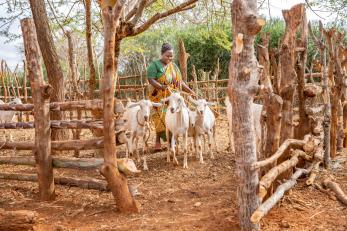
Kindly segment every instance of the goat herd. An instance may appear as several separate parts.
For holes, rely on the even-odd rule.
[[[168,143],[167,162],[171,162],[171,155],[174,164],[178,165],[177,154],[178,156],[178,137],[183,136],[183,151],[184,155],[183,168],[188,168],[187,156],[188,150],[188,138],[191,138],[190,146],[195,148],[195,154],[200,163],[204,163],[202,141],[205,148],[205,135],[207,135],[208,141],[208,152],[212,160],[214,158],[212,146],[213,142],[217,152],[216,135],[216,118],[210,107],[215,104],[208,102],[204,99],[198,99],[196,100],[189,96],[187,102],[180,93],[174,92],[169,97],[162,99],[160,103],[155,103],[145,99],[135,102],[128,101],[123,115],[123,119],[125,123],[124,130],[126,131],[121,137],[117,137],[119,142],[126,145],[126,157],[135,154],[139,162],[141,160],[138,149],[138,145],[139,139],[142,139],[143,169],[148,171],[148,166],[146,160],[146,154],[148,151],[148,146],[147,142],[150,134],[150,127],[149,123],[151,114],[151,107],[157,107],[162,111],[166,110],[165,119],[166,135]],[[260,118],[261,118],[262,105],[258,104],[254,104],[252,108],[253,114],[253,126],[257,144],[257,150],[260,146],[261,132]],[[228,97],[225,100],[227,111],[229,126],[230,146],[233,151],[233,138],[231,126],[232,122],[232,107]],[[6,122],[10,122],[15,118],[15,111],[0,111],[0,123]],[[8,104],[22,104],[21,99],[15,98]],[[196,110],[191,110],[185,102],[192,104]],[[0,100],[0,104],[5,103]],[[167,107],[163,106],[167,103]]]
[[[169,151],[167,153],[167,162],[171,161],[170,153],[172,153],[173,162],[178,165],[178,161],[176,157],[178,153],[178,137],[183,136],[183,149],[184,155],[183,168],[188,168],[187,158],[188,146],[188,137],[192,137],[196,155],[200,162],[203,163],[202,144],[205,134],[208,136],[208,144],[210,157],[213,158],[212,143],[214,139],[215,142],[215,128],[216,118],[209,106],[214,105],[203,99],[195,100],[188,96],[190,102],[196,107],[196,111],[193,111],[188,108],[183,97],[178,92],[174,92],[169,97],[162,99],[160,103],[154,103],[149,100],[144,99],[137,102],[128,102],[125,108],[125,112],[123,116],[125,123],[125,130],[130,133],[130,137],[127,140],[127,149],[130,154],[136,153],[138,159],[139,159],[138,148],[138,141],[141,137],[143,141],[142,152],[144,153],[143,158],[143,169],[148,170],[146,159],[147,145],[148,136],[150,131],[149,124],[150,111],[152,107],[162,107],[167,103],[165,118],[166,135],[168,142]]]

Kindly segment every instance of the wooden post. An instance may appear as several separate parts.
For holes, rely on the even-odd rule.
[[[263,138],[263,144],[262,157],[267,158],[274,154],[278,150],[280,142],[281,118],[281,114],[283,102],[282,98],[278,95],[273,92],[273,87],[271,83],[270,76],[270,57],[268,48],[270,36],[267,34],[261,33],[262,45],[258,45],[258,50],[259,63],[263,66],[263,70],[260,78],[260,82],[265,88],[262,95],[264,103],[264,106],[262,114],[265,112],[265,118],[263,115],[262,119],[263,127],[262,131],[267,131],[266,136],[262,136]],[[264,168],[261,172],[267,172],[268,168]],[[271,168],[276,164],[275,163],[269,167]],[[271,188],[270,192],[273,190]]]
[[[324,159],[323,163],[325,168],[329,168],[330,162],[330,144],[331,122],[331,102],[330,97],[331,95],[329,82],[327,73],[326,60],[326,45],[324,44],[323,37],[324,31],[323,26],[321,22],[319,22],[320,36],[318,39],[314,34],[310,24],[308,25],[310,34],[314,41],[320,52],[320,65],[322,76],[323,91],[324,111],[323,129],[324,131]]]
[[[40,53],[33,19],[27,18],[21,20],[21,24],[23,35],[26,59],[28,64],[28,77],[31,84],[32,94],[34,105],[34,111],[35,121],[39,121],[39,123],[35,123],[35,144],[34,153],[37,166],[40,199],[45,200],[50,200],[54,199],[55,195],[52,161],[51,152],[51,139],[49,99],[52,91],[52,87],[44,83],[40,59]]]
[[[73,39],[70,31],[69,30],[66,34],[66,35],[68,39],[69,61],[70,77],[70,82],[69,86],[71,87],[72,93],[70,90],[70,96],[72,100],[78,100],[82,99],[83,95],[80,91],[77,82],[78,74],[78,70],[76,62],[76,56],[74,48],[74,41]],[[73,139],[77,141],[80,137],[81,129],[75,129],[77,130],[73,130]],[[80,109],[77,109],[77,119],[80,120],[82,115]],[[74,156],[77,157],[79,156],[79,152],[80,151],[76,150],[74,152]],[[73,115],[73,110],[69,112]]]
[[[332,86],[331,103],[331,126],[330,149],[330,155],[333,160],[336,156],[337,147],[338,121],[338,109],[340,104],[342,93],[342,89],[344,76],[342,68],[341,61],[339,58],[339,50],[340,52],[339,46],[341,42],[342,38],[342,34],[337,33],[335,29],[331,29],[327,31],[323,29],[323,31],[327,41],[329,53],[329,64],[328,77],[330,82]]]
[[[298,126],[297,133],[295,138],[300,139],[310,132],[310,127],[309,118],[305,110],[306,98],[304,94],[305,84],[305,71],[307,58],[308,38],[308,28],[305,8],[302,16],[301,29],[301,37],[297,43],[301,49],[298,55],[299,59],[297,67],[297,71],[298,83],[297,90],[299,98],[299,109],[300,121]]]
[[[190,55],[191,54],[187,53],[186,52],[183,40],[181,39],[179,39],[179,64],[181,71],[182,77],[184,82],[187,82],[187,61]]]
[[[301,23],[305,9],[305,4],[297,4],[289,10],[283,10],[282,12],[286,25],[284,37],[281,44],[280,55],[279,69],[280,73],[280,83],[279,94],[283,100],[281,123],[280,142],[282,144],[286,139],[294,138],[293,113],[293,104],[294,94],[296,86],[296,81],[295,62],[296,58],[295,54],[296,46],[295,42],[296,34],[297,29]],[[280,176],[279,179],[287,178],[291,175],[293,170],[289,169]],[[279,159],[279,164],[289,158],[289,155],[288,151],[283,157]]]
[[[232,127],[234,138],[235,154],[237,181],[237,192],[239,211],[240,224],[241,230],[249,231],[252,230],[260,230],[260,224],[253,224],[250,220],[252,214],[258,207],[260,203],[257,193],[258,181],[258,169],[251,170],[250,166],[257,161],[256,142],[252,125],[253,118],[251,110],[254,96],[259,89],[258,82],[258,76],[257,61],[254,55],[254,44],[255,36],[261,29],[265,21],[257,17],[257,0],[234,0],[231,7],[232,11],[232,33],[233,39],[231,59],[229,67],[229,84],[228,91],[232,106]]]
[[[282,116],[281,125],[281,134],[280,143],[284,142],[286,139],[293,138],[293,126],[292,122],[293,116],[293,97],[295,89],[295,83],[296,75],[294,66],[295,64],[295,37],[297,29],[301,22],[305,11],[305,4],[299,4],[294,6],[289,10],[283,10],[282,13],[286,23],[285,34],[281,46],[280,58],[281,68],[280,91],[280,95],[283,100]]]
[[[103,114],[103,123],[104,127],[103,131],[104,135],[104,163],[101,168],[101,173],[106,179],[116,201],[117,206],[121,212],[139,212],[139,206],[131,195],[128,188],[126,177],[119,172],[117,166],[117,161],[114,128],[114,103],[115,79],[117,74],[116,69],[118,63],[118,59],[121,40],[116,37],[116,28],[118,28],[119,22],[125,1],[123,0],[118,0],[116,4],[104,6],[108,1],[101,1],[102,9],[102,14],[104,26],[104,71],[102,81]]]
[[[212,81],[213,97],[211,98],[215,99],[218,98],[217,89],[217,83],[218,77],[220,74],[220,69],[219,58],[217,58],[216,66],[214,72],[212,76]]]
[[[7,102],[8,95],[8,91],[6,82],[5,77],[6,79],[5,63],[5,62],[6,61],[2,60],[1,65],[2,79],[2,83],[4,94],[4,102]]]
[[[5,71],[4,60],[2,60],[1,63],[1,76],[2,86],[4,94],[4,102],[7,102],[7,87],[5,81]]]
[[[192,74],[191,72],[193,79],[193,89],[196,94],[198,94],[198,90],[197,77],[195,66],[196,65],[192,65]]]

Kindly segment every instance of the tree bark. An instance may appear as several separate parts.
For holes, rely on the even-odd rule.
[[[96,96],[95,95],[94,90],[96,90],[96,71],[93,58],[93,54],[92,37],[91,18],[91,0],[85,0],[85,4],[86,18],[85,17],[86,25],[86,36],[87,48],[88,56],[89,76],[89,98],[92,99]]]
[[[293,156],[289,159],[276,166],[266,173],[261,179],[259,183],[259,195],[260,201],[262,201],[268,192],[268,190],[271,186],[275,179],[281,174],[291,168],[295,167],[299,161],[299,157],[304,157],[308,154],[300,150],[296,150],[293,152]]]
[[[331,123],[331,98],[330,100],[331,94],[330,89],[329,78],[327,74],[326,61],[326,46],[323,41],[323,37],[324,31],[323,26],[321,22],[319,22],[320,36],[318,39],[314,34],[310,22],[308,26],[309,28],[310,34],[314,41],[320,52],[320,65],[322,77],[323,98],[324,106],[324,117],[323,121],[324,141],[324,159],[323,163],[325,168],[329,168],[330,162],[330,145]]]
[[[52,89],[50,85],[45,85],[44,83],[40,59],[41,59],[35,29],[34,21],[28,18],[21,20],[21,25],[24,39],[25,53],[28,65],[28,77],[31,84],[32,94],[34,105],[34,116],[35,120],[40,122],[35,124],[35,147],[33,151],[34,153],[37,166],[40,200],[51,200],[55,198],[55,193],[53,175],[53,171],[51,153],[51,134],[49,112],[49,102]]]
[[[91,178],[87,179],[76,178],[66,177],[54,177],[55,184],[76,187],[78,187],[86,189],[93,189],[103,191],[108,191],[107,183],[104,181]],[[23,181],[36,182],[38,181],[38,177],[34,174],[15,174],[17,173],[10,174],[4,173],[0,173],[0,179],[13,180]]]
[[[28,210],[7,211],[4,210],[0,208],[0,230],[13,231],[23,231],[32,230],[34,225],[37,221],[38,216],[37,212]]]
[[[251,221],[255,223],[259,223],[262,217],[264,217],[276,204],[284,195],[284,193],[293,187],[294,187],[297,182],[297,180],[302,174],[306,174],[307,172],[306,170],[302,169],[298,169],[292,176],[290,179],[278,187],[272,196],[268,198],[265,202],[258,207],[256,211],[252,214]]]
[[[254,95],[258,90],[258,80],[259,80],[256,57],[254,55],[254,42],[255,36],[261,29],[265,22],[257,17],[257,1],[253,0],[241,1],[243,0],[234,0],[231,7],[232,11],[232,33],[233,39],[231,59],[229,67],[229,86],[228,91],[231,101],[233,110],[232,113],[232,128],[234,137],[236,168],[238,191],[238,197],[239,215],[241,230],[260,230],[260,224],[253,224],[250,220],[251,215],[259,205],[259,200],[257,196],[258,174],[258,170],[251,170],[251,165],[257,161],[256,142],[252,125],[253,123],[252,107]]]
[[[280,89],[280,95],[283,100],[281,123],[280,143],[283,143],[286,139],[290,139],[294,137],[293,112],[293,98],[296,86],[296,80],[295,82],[297,76],[295,70],[295,50],[296,46],[295,41],[296,33],[297,29],[301,22],[305,11],[305,4],[299,4],[294,6],[289,10],[283,10],[282,12],[286,25],[284,37],[281,44],[280,55]],[[288,178],[293,173],[292,169],[290,169],[283,173],[280,179],[284,178]],[[280,163],[284,161],[290,156],[288,152],[278,160]]]
[[[281,45],[280,58],[281,71],[280,88],[280,95],[283,100],[282,114],[281,127],[281,134],[280,143],[282,143],[287,139],[293,138],[293,97],[295,89],[295,81],[296,77],[295,66],[295,37],[297,29],[301,22],[305,11],[305,4],[299,4],[294,6],[289,10],[283,10],[282,13],[285,20],[286,26],[284,37]]]
[[[181,39],[179,39],[179,63],[181,71],[183,81],[186,82],[187,82],[187,61],[190,55],[191,54],[186,53],[186,52],[183,40]]]
[[[302,16],[301,29],[301,37],[297,43],[303,50],[299,52],[299,58],[297,66],[297,71],[298,83],[297,90],[299,98],[299,114],[300,118],[299,123],[297,130],[296,139],[303,139],[304,136],[310,132],[310,126],[309,121],[310,121],[305,109],[305,105],[306,99],[304,92],[305,88],[305,71],[307,58],[308,40],[308,27],[307,22],[306,11],[305,8]]]
[[[326,179],[323,181],[323,185],[326,187],[327,187],[333,191],[338,199],[345,205],[347,206],[347,195],[346,195],[338,184],[328,179]]]
[[[102,12],[104,27],[104,71],[102,81],[103,113],[103,120],[104,126],[103,130],[104,136],[104,163],[101,169],[101,173],[106,179],[116,201],[118,207],[121,212],[139,212],[139,205],[132,196],[129,191],[126,178],[118,170],[117,165],[116,146],[114,132],[114,99],[115,83],[117,72],[118,56],[119,58],[120,40],[116,36],[116,30],[119,26],[121,14],[124,6],[124,0],[118,0],[118,2],[114,5],[103,7]],[[105,1],[101,1],[101,5],[105,4]]]
[[[53,40],[52,34],[50,29],[44,0],[30,0],[30,5],[33,17],[35,23],[37,36],[40,49],[47,72],[48,80],[49,84],[53,87],[53,93],[52,91],[51,101],[54,102],[64,101],[64,78],[63,73]],[[62,140],[66,138],[64,131],[52,130],[52,140]],[[54,120],[60,120],[64,119],[64,114],[60,112],[56,111],[51,114],[51,118]]]

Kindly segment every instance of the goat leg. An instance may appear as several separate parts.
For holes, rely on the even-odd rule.
[[[174,164],[178,165],[178,161],[176,157],[176,146],[175,142],[178,137],[174,135],[172,135],[171,140],[171,148],[173,155],[173,160]]]
[[[143,169],[144,171],[148,171],[148,168],[146,158],[148,147],[148,143],[147,145],[145,134],[143,137],[143,143],[144,147],[142,148],[143,156]]]
[[[204,135],[199,135],[197,141],[198,139],[197,143],[198,142],[199,158],[199,163],[202,164],[204,163],[203,159],[202,146],[202,139],[204,139]]]
[[[212,159],[214,159],[214,157],[212,149],[212,145],[213,135],[211,131],[209,131],[208,134],[208,145],[210,157]]]
[[[170,162],[170,149],[171,147],[170,142],[169,131],[170,130],[166,129],[166,137],[168,144],[167,158],[167,162]]]
[[[137,161],[140,162],[141,160],[139,155],[138,144],[138,137],[136,137],[135,140],[135,150],[137,158]]]
[[[187,159],[187,150],[188,152],[187,147],[188,136],[186,131],[185,134],[183,136],[184,154],[183,168],[188,168]]]

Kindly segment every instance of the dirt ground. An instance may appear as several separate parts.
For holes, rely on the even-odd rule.
[[[9,210],[29,209],[39,213],[39,223],[34,229],[39,230],[202,230],[241,230],[238,225],[234,157],[226,150],[228,142],[226,117],[221,116],[218,121],[217,139],[218,151],[215,155],[215,159],[211,160],[208,155],[204,156],[205,164],[200,165],[193,155],[188,158],[188,169],[182,169],[182,154],[179,158],[180,166],[175,166],[171,163],[166,163],[166,153],[162,152],[149,155],[148,160],[149,171],[129,178],[129,185],[138,185],[139,194],[136,198],[141,204],[141,211],[137,214],[125,215],[118,213],[111,193],[63,186],[56,186],[56,200],[52,202],[40,202],[37,197],[38,187],[36,183],[0,180],[0,207]],[[282,200],[261,222],[262,230],[294,230],[298,231],[319,230],[347,230],[347,207],[343,205],[333,197],[312,187],[306,186],[304,177],[293,190],[285,196]],[[86,177],[103,178],[97,171],[86,171],[59,169],[54,169],[55,176]],[[335,181],[339,183],[345,192],[347,192],[347,162],[341,165],[335,164],[334,169],[330,174],[334,176]],[[24,166],[18,166],[0,165],[1,172],[22,173],[35,173],[35,168]],[[33,140],[33,131],[16,130],[12,132],[15,140]],[[1,150],[0,155],[31,155],[23,151],[14,152]],[[347,150],[343,150],[340,159],[347,158]],[[82,157],[90,157],[92,152],[82,152]],[[320,183],[325,174],[324,170],[316,181]],[[73,157],[73,152],[61,154],[67,156]],[[124,148],[120,148],[120,157]],[[89,135],[85,132],[84,137]]]

